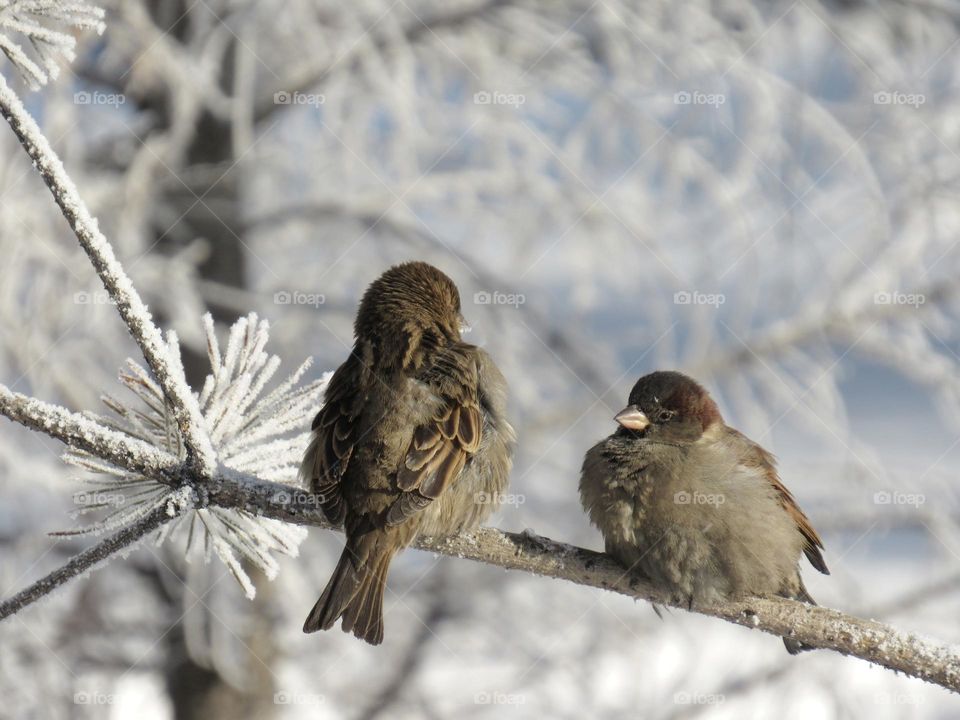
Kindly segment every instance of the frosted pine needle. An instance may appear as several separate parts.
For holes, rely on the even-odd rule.
[[[58,61],[72,62],[75,56],[76,39],[74,34],[63,29],[93,29],[100,35],[104,30],[104,12],[101,8],[78,1],[68,3],[61,0],[0,0],[0,48],[21,74],[31,89],[38,89],[59,74]],[[34,51],[29,53],[24,49],[25,45]]]
[[[280,359],[265,352],[270,325],[253,314],[238,320],[231,329],[225,352],[221,353],[210,314],[203,317],[211,368],[198,399],[206,427],[221,465],[271,481],[293,483],[308,439],[306,431],[327,378],[300,386],[299,381],[311,364],[309,358],[290,377],[264,396],[264,391],[280,365]],[[67,462],[95,474],[85,482],[89,488],[74,495],[78,514],[106,510],[105,516],[92,525],[60,534],[101,533],[124,527],[166,503],[171,516],[182,510],[175,528],[167,527],[159,540],[185,538],[185,557],[193,556],[195,547],[208,560],[216,553],[252,599],[255,589],[243,568],[242,557],[273,579],[279,566],[270,553],[280,552],[295,556],[306,529],[250,514],[244,510],[197,506],[191,488],[174,489],[151,478],[133,473],[83,451],[71,450],[64,455]],[[112,415],[93,420],[167,451],[184,461],[186,454],[172,411],[164,401],[162,390],[145,369],[130,359],[118,378],[133,400],[107,396],[102,399]],[[172,357],[180,358],[175,334],[166,336]]]

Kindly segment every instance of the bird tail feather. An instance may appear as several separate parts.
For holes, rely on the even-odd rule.
[[[373,645],[379,645],[383,639],[383,604],[384,590],[390,563],[396,550],[385,543],[376,543],[377,538],[366,535],[357,540],[349,539],[334,573],[323,592],[304,623],[303,632],[308,633],[329,629],[342,617],[342,629]]]

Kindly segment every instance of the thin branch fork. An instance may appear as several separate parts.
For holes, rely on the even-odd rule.
[[[71,558],[65,565],[50,573],[10,598],[0,602],[0,620],[4,619],[52,592],[73,578],[98,566],[105,563],[118,552],[141,541],[144,537],[173,519],[180,511],[172,502],[169,506],[156,507],[137,522],[122,529],[115,534]]]

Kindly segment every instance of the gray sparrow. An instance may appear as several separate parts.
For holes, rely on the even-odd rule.
[[[815,604],[804,586],[798,565],[802,553],[819,572],[830,574],[821,554],[822,541],[778,475],[773,455],[725,422],[708,392],[694,380],[678,372],[662,371],[643,376],[631,390],[627,407],[615,416],[619,429],[587,451],[581,471],[580,492],[583,507],[604,538],[606,551],[625,567],[638,572],[688,606],[745,596],[781,596]],[[807,648],[787,636],[783,641],[791,655]]]

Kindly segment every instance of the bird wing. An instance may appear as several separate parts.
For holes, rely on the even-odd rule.
[[[312,423],[312,439],[300,470],[301,478],[308,481],[308,485],[314,493],[320,496],[320,506],[327,519],[336,526],[344,522],[346,510],[340,483],[349,463],[358,434],[357,427],[362,401],[362,389],[365,385],[362,360],[354,352],[335,372],[328,385],[325,395],[325,402]]]
[[[388,510],[386,520],[387,525],[397,525],[409,519],[436,499],[458,478],[465,465],[479,448],[482,434],[483,417],[478,397],[478,368],[475,348],[461,342],[439,349],[430,365],[419,373],[416,379],[432,388],[444,400],[437,412],[426,422],[416,427],[396,477],[397,488],[401,494]]]
[[[810,520],[800,508],[792,494],[779,477],[776,467],[776,457],[735,429],[729,428],[737,437],[750,448],[751,452],[746,455],[748,459],[743,463],[748,467],[761,470],[767,480],[775,489],[782,505],[796,525],[804,539],[803,551],[812,566],[824,574],[830,574],[822,555],[823,545],[821,538],[813,527]]]

